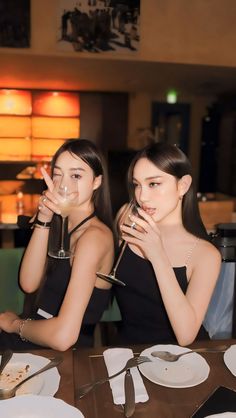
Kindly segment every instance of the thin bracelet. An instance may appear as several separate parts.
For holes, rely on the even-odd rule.
[[[26,323],[26,322],[31,321],[31,318],[25,318],[27,319],[23,319],[20,323],[19,325],[19,329],[18,333],[20,338],[23,342],[29,341],[27,339],[23,337],[23,329]]]
[[[33,227],[49,228],[50,228],[52,223],[51,221],[49,222],[43,222],[37,219],[37,216],[36,218],[32,225],[31,229],[35,228]]]
[[[50,227],[52,223],[51,221],[49,222],[44,222],[40,221],[37,217],[35,220],[35,224],[38,225],[45,227]]]
[[[50,229],[50,226],[42,226],[37,223],[35,223],[32,227],[31,229],[37,228],[42,229]]]

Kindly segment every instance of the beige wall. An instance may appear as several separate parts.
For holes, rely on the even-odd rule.
[[[235,21],[236,15],[236,0],[142,0],[142,56],[146,59],[151,59],[166,62],[191,63],[215,65],[232,66],[236,66],[236,56],[233,51],[235,47],[236,31]],[[152,20],[155,16],[155,22]]]
[[[232,66],[236,66],[236,57],[234,53],[236,34],[235,20],[236,16],[236,0],[141,0],[141,41],[139,53],[131,57],[126,55],[119,54],[115,58],[111,55],[111,59],[132,59],[136,60],[166,62]],[[32,41],[30,49],[23,49],[17,52],[24,54],[55,55],[74,56],[74,52],[62,52],[57,50],[57,30],[60,24],[58,11],[60,0],[31,0],[31,13]],[[107,58],[110,54],[99,54],[98,60]],[[14,54],[16,50],[4,48],[9,54]],[[83,57],[91,58],[91,54],[83,53]]]
[[[236,66],[236,55],[234,51],[235,47],[236,31],[235,19],[236,15],[236,0],[141,0],[141,34],[140,51],[133,56],[118,54],[114,57],[107,54],[98,54],[95,61],[93,54],[86,53],[62,52],[57,49],[57,32],[60,22],[58,11],[60,0],[31,0],[31,25],[32,29],[31,40],[31,48],[19,50],[8,48],[0,48],[0,53],[17,55],[20,68],[22,56],[29,55],[41,56],[41,61],[53,56],[63,58],[62,67],[66,65],[66,60],[73,57],[75,61],[94,59],[94,67],[108,57],[115,60],[129,60],[197,64],[225,66]],[[151,123],[151,103],[158,98],[149,92],[143,91],[137,91],[130,95],[129,112],[128,145],[133,148],[138,148],[144,144],[136,141],[135,134],[139,129],[149,127]],[[192,104],[191,119],[190,154],[197,176],[199,161],[201,126],[201,118],[206,109],[206,105],[212,102],[212,97],[189,98],[184,97],[182,101],[188,102]],[[49,65],[54,66],[52,61]],[[38,81],[40,86],[40,77]]]

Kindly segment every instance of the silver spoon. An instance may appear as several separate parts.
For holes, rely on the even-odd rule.
[[[30,379],[37,375],[38,375],[45,371],[57,366],[58,365],[62,362],[62,358],[61,357],[57,357],[57,358],[50,359],[52,360],[42,368],[37,371],[31,375],[27,377],[12,388],[8,389],[9,388],[0,388],[0,400],[7,399],[15,396],[16,392],[20,386]]]
[[[184,355],[190,354],[196,352],[204,352],[209,353],[209,352],[213,353],[220,352],[224,352],[227,348],[227,346],[223,345],[222,346],[218,346],[214,348],[197,348],[193,350],[183,352],[179,354],[175,354],[167,351],[155,351],[151,352],[151,355],[165,361],[174,362]]]
[[[2,353],[0,367],[0,374],[2,373],[5,367],[9,361],[12,357],[13,353],[13,351],[9,349],[6,350]]]

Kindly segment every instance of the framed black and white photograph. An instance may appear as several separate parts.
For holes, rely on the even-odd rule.
[[[69,51],[99,53],[133,53],[139,50],[140,34],[140,0],[60,0],[60,8],[58,18],[58,47],[60,50]]]
[[[0,0],[0,47],[25,48],[30,47],[30,0]]]

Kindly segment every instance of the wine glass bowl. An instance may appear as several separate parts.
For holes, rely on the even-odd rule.
[[[66,185],[64,187],[60,189],[58,193],[60,201],[59,199],[58,205],[60,209],[62,218],[64,218],[68,217],[72,210],[74,208],[77,206],[76,197],[77,197],[75,192],[71,193],[69,191]]]
[[[124,252],[127,245],[126,241],[122,240],[119,250],[120,250],[117,259],[116,259],[111,272],[109,274],[105,274],[97,271],[96,275],[100,278],[110,283],[122,286],[126,286],[126,284],[122,281],[117,278],[116,277],[116,271],[117,269]],[[131,216],[133,215],[138,216],[137,205],[137,204],[132,201],[126,206],[126,207],[119,218],[118,219],[117,226],[119,237],[121,237],[121,231],[120,227],[122,224],[132,227],[130,228],[135,228],[136,223],[132,221]]]
[[[65,219],[68,217],[72,210],[74,208],[77,206],[78,202],[77,203],[78,192],[70,192],[67,186],[62,186],[57,183],[55,186],[55,190],[58,194],[58,206],[60,210],[60,215],[62,220],[61,225],[61,233],[60,248],[56,250],[49,250],[48,254],[50,257],[62,259],[69,259],[72,255],[71,251],[65,248],[64,244],[65,228]]]

